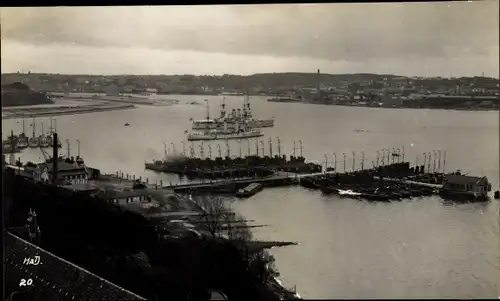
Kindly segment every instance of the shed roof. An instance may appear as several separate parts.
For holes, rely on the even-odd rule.
[[[486,179],[485,177],[479,177],[462,175],[450,174],[445,176],[445,181],[449,183],[464,185],[469,184],[478,184]]]
[[[80,172],[86,171],[86,170],[85,166],[78,166],[74,164],[63,161],[59,161],[58,164],[58,171],[69,172],[69,171]],[[53,168],[53,167],[52,163],[43,163],[39,164],[39,166],[43,171],[44,166],[46,169],[47,167],[49,172],[51,172]]]
[[[6,288],[9,293],[18,290],[20,278],[32,278],[35,284],[30,287],[36,299],[40,301],[51,300],[145,300],[145,299],[98,276],[78,266],[40,248],[16,236],[9,232],[5,234],[6,246],[5,258],[7,279]],[[24,259],[35,255],[41,257],[42,264],[35,266],[27,266],[22,264]]]

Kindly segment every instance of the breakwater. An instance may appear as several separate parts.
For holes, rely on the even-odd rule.
[[[96,104],[94,105],[72,106],[33,107],[13,108],[3,109],[2,115],[2,119],[12,119],[32,117],[54,116],[59,115],[68,115],[90,113],[129,109],[133,109],[136,107],[132,104]]]

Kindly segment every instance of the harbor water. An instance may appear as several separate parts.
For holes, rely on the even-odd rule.
[[[290,287],[295,286],[303,298],[496,298],[500,296],[500,201],[474,204],[445,204],[438,197],[420,198],[390,203],[369,203],[329,196],[299,187],[264,189],[256,195],[244,200],[234,199],[232,206],[248,218],[269,227],[253,230],[257,239],[299,241],[299,246],[273,249],[281,280]],[[264,119],[275,117],[275,127],[262,129],[266,136],[258,138],[265,143],[251,139],[243,141],[229,141],[229,155],[263,154],[278,154],[278,136],[281,154],[291,155],[295,144],[295,155],[300,155],[299,145],[301,140],[303,156],[308,160],[344,170],[344,152],[346,170],[361,169],[361,151],[365,154],[364,167],[370,167],[376,160],[376,150],[405,148],[405,160],[422,164],[426,153],[446,152],[445,171],[459,170],[470,175],[487,176],[494,190],[499,189],[499,112],[477,112],[430,110],[382,109],[266,102],[265,97],[251,97],[251,103],[254,117]],[[140,106],[136,109],[63,116],[57,116],[57,129],[63,145],[61,152],[67,153],[66,139],[70,139],[70,155],[78,155],[76,139],[80,139],[80,153],[88,165],[109,173],[119,172],[148,178],[150,182],[186,182],[185,178],[144,170],[144,161],[164,158],[164,144],[170,154],[181,154],[186,131],[191,129],[190,118],[203,119],[207,115],[203,99],[208,99],[212,115],[219,115],[221,96],[183,96],[167,95],[168,99],[178,99],[180,104],[169,106]],[[203,143],[204,156],[227,155],[226,141],[207,141]],[[2,120],[4,140],[11,128],[16,134],[22,130],[22,124],[18,119]],[[23,160],[43,160],[40,149],[26,149],[15,155]],[[241,107],[244,97],[226,96],[227,111]],[[201,142],[184,142],[184,151],[189,155],[191,146],[200,157]],[[47,130],[50,122],[48,118],[36,118],[38,136],[41,122]],[[27,135],[31,136],[31,119],[25,119]]]

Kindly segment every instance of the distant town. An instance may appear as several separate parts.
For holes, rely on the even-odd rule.
[[[256,74],[247,76],[233,75],[211,76],[181,75],[73,75],[30,73],[10,73],[1,75],[2,93],[7,86],[17,82],[28,86],[30,90],[43,93],[104,93],[108,95],[137,94],[239,95],[262,95],[271,97],[270,101],[315,103],[341,105],[426,108],[500,109],[499,94],[499,79],[481,76],[456,78],[428,77],[408,77],[385,74],[326,74],[319,71],[315,73],[278,73]]]

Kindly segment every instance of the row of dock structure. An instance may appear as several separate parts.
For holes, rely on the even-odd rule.
[[[154,190],[163,190],[183,194],[227,194],[234,195],[241,189],[253,184],[259,184],[263,187],[281,187],[291,185],[300,185],[306,188],[321,190],[325,194],[337,194],[341,196],[358,199],[364,199],[376,201],[391,201],[406,198],[438,194],[443,197],[442,193],[475,200],[487,200],[487,192],[491,190],[490,185],[485,177],[480,178],[463,175],[457,172],[447,174],[437,173],[426,173],[423,165],[411,167],[409,162],[401,162],[369,169],[359,170],[352,172],[343,173],[332,171],[304,174],[291,173],[276,171],[270,176],[252,177],[217,180],[205,180],[181,184],[163,183],[163,181],[156,181],[152,183],[146,178],[144,183],[142,177],[137,177],[118,172],[114,175],[103,175],[132,185],[135,192],[139,192],[142,188],[144,193]]]
[[[265,156],[263,157],[253,156],[229,158],[231,157],[202,158],[180,157],[162,161],[158,160],[145,163],[145,168],[154,171],[185,175],[191,178],[232,178],[260,176],[271,176],[274,170],[299,173],[309,173],[320,172],[322,168],[321,165],[313,163],[306,163],[304,157],[286,156],[287,155],[277,156],[271,157]]]
[[[219,143],[215,145],[216,149],[214,149],[213,144],[208,143],[206,144],[203,140],[200,143],[190,142],[189,147],[185,141],[181,141],[182,147],[182,151],[177,153],[176,144],[172,142],[168,143],[163,141],[164,149],[164,155],[166,159],[169,156],[181,156],[194,158],[197,156],[202,159],[207,158],[213,158],[213,156],[222,157],[233,157],[234,155],[227,139],[223,145],[219,144]],[[251,139],[246,139],[246,145],[243,145],[243,140],[238,140],[238,157],[261,156],[266,156],[266,148],[269,157],[282,156],[282,149],[280,137],[276,137],[276,148],[273,148],[273,139],[269,138],[267,142],[267,147],[265,141],[257,138]],[[297,156],[302,157],[303,153],[303,144],[302,140],[294,141],[293,142],[293,156]]]
[[[427,171],[435,173],[444,173],[446,161],[446,151],[437,150],[433,150],[428,152],[424,152],[416,156],[415,166],[421,166]],[[376,168],[382,166],[391,165],[397,163],[405,162],[405,149],[403,145],[401,148],[390,148],[378,150],[376,152],[376,159],[371,161],[371,168]],[[357,160],[356,151],[351,151],[352,156],[349,159],[346,152],[338,154],[342,156],[342,160],[338,160],[337,153],[333,153],[332,161],[326,153],[324,156],[323,166],[325,171],[332,170],[338,171],[337,164],[341,162],[343,169],[343,173],[348,172],[348,164],[352,165],[350,171],[358,170],[356,164]],[[360,151],[360,163],[359,170],[365,170],[365,163],[366,159],[364,151]],[[419,165],[420,157],[421,155],[423,159],[423,164]]]
[[[309,188],[319,188],[315,186],[311,187],[306,186],[308,181],[318,181],[326,177],[335,182],[344,185],[368,185],[373,182],[375,178],[384,179],[395,179],[399,181],[404,177],[415,177],[424,172],[424,166],[410,167],[410,162],[402,162],[353,172],[341,173],[332,171],[303,174],[280,172],[276,172],[270,176],[238,178],[239,179],[205,180],[181,184],[164,183],[163,181],[157,181],[153,184],[149,183],[149,179],[145,179],[146,186],[156,189],[163,189],[172,190],[176,193],[201,194],[207,193],[216,194],[233,194],[252,183],[258,183],[265,187],[280,187],[299,184]],[[143,182],[143,178],[118,173],[112,177],[122,178],[125,181],[130,181]],[[439,188],[434,184],[420,183],[420,186]],[[416,180],[413,186],[418,186]]]

